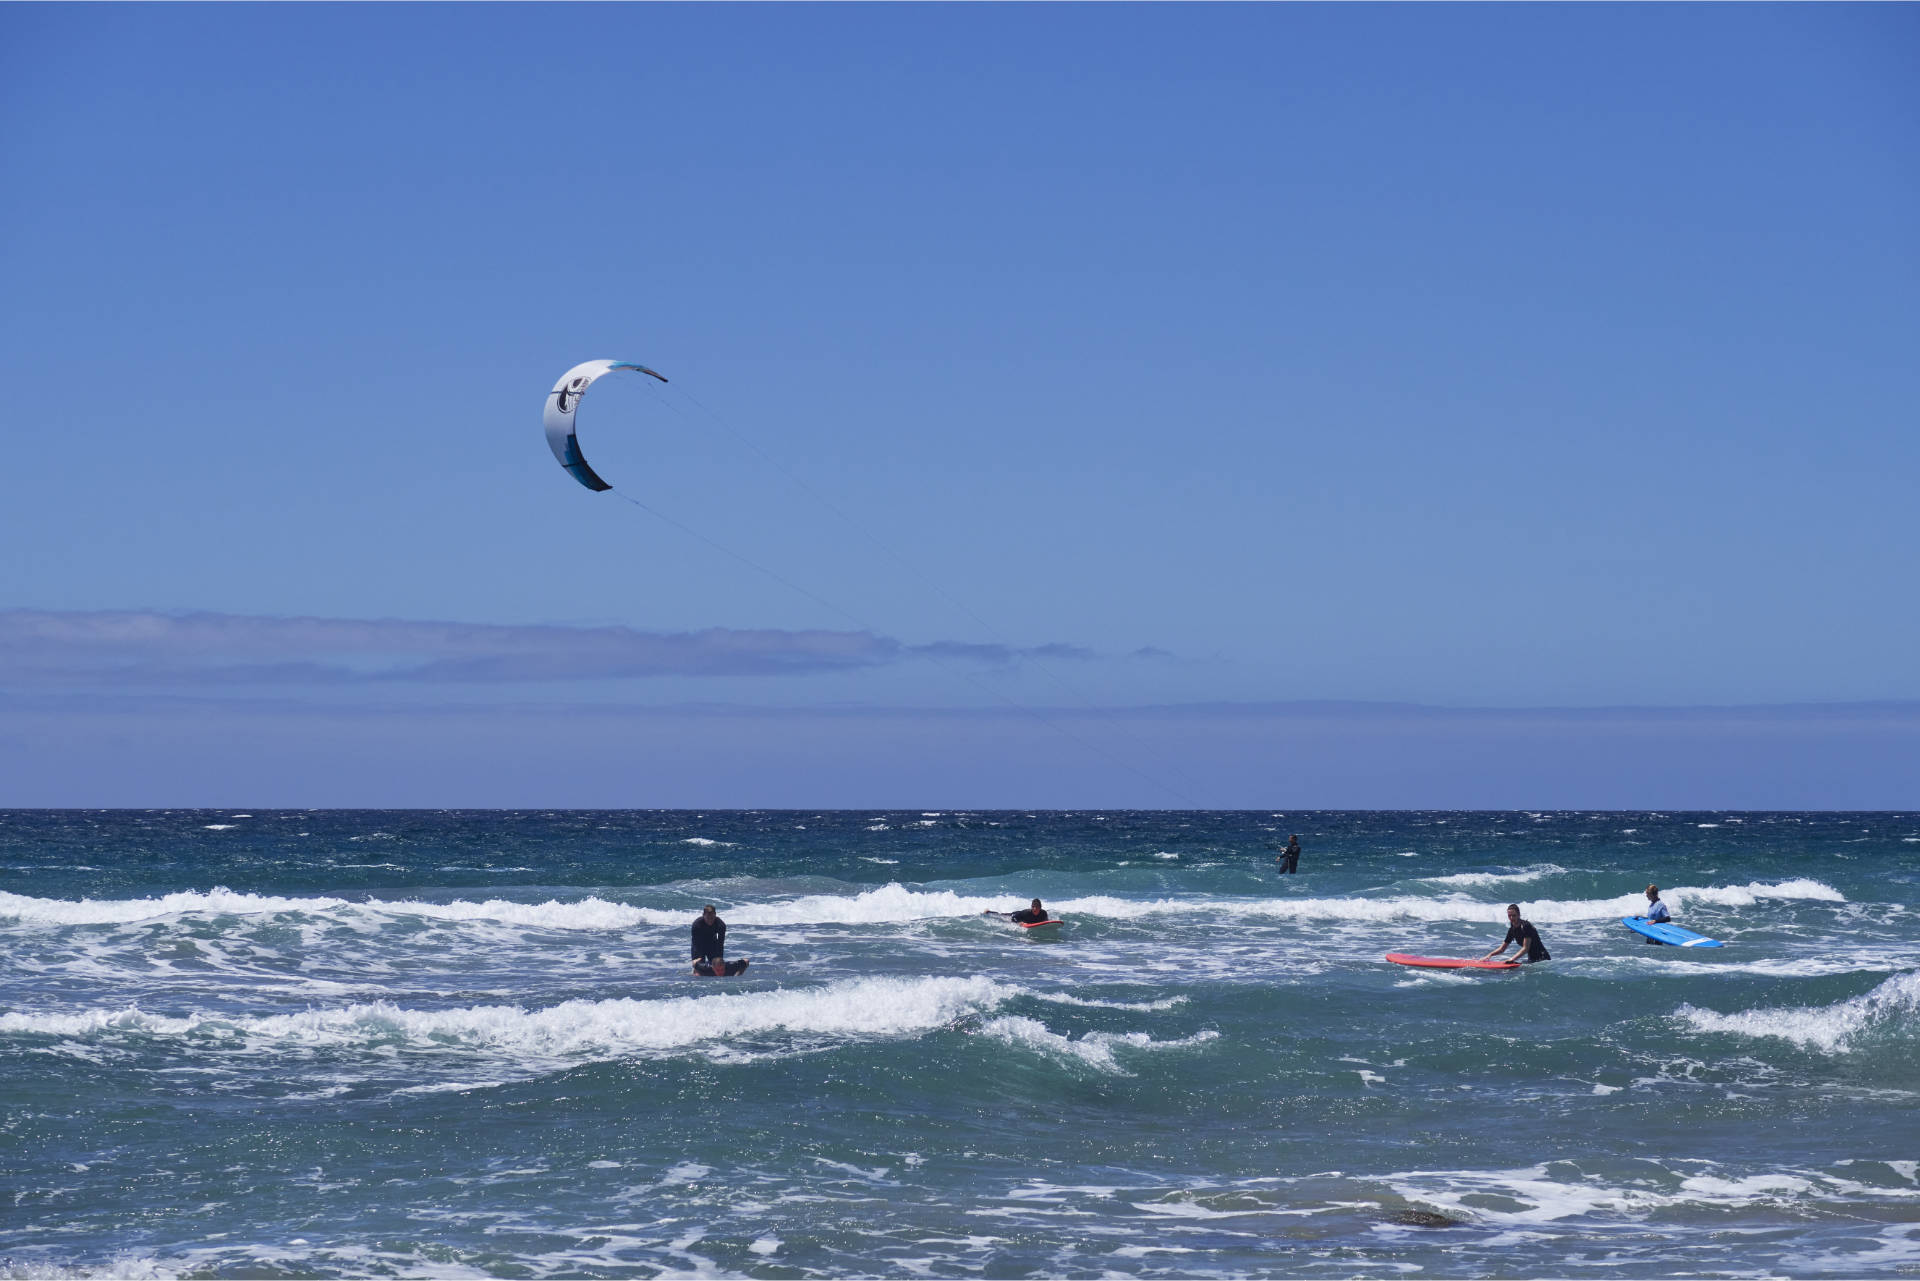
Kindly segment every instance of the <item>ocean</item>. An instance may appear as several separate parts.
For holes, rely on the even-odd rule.
[[[1920,815],[1875,813],[265,811],[0,811],[0,1276],[988,1277],[1844,1277],[1920,1274]],[[1386,951],[1477,957],[1501,941],[1510,900],[1537,926],[1554,959],[1510,972],[1415,971],[1384,962]],[[1725,941],[1718,951],[1650,946],[1620,925],[1656,880],[1678,923]],[[728,955],[752,960],[739,979],[691,978],[687,928],[707,901],[729,922]],[[1039,896],[1066,925],[1030,933],[985,915]],[[1298,876],[1280,875],[1272,847],[1296,832],[1304,849]]]

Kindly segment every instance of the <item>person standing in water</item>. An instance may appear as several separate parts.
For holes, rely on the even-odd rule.
[[[1649,901],[1648,907],[1642,918],[1651,924],[1671,924],[1671,916],[1667,907],[1660,899],[1658,885],[1648,884],[1645,893]],[[1645,943],[1662,946],[1662,940],[1646,936]]]
[[[1297,834],[1292,834],[1287,845],[1276,859],[1282,874],[1293,874],[1297,872],[1298,864],[1301,851]]]
[[[1518,904],[1511,904],[1506,908],[1509,930],[1501,945],[1484,956],[1482,960],[1490,960],[1505,952],[1509,945],[1520,944],[1515,959],[1529,963],[1552,959],[1534,926],[1522,918]]]

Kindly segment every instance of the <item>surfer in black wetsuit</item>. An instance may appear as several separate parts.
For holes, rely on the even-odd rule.
[[[1517,960],[1530,963],[1551,959],[1534,926],[1521,917],[1518,904],[1510,904],[1507,908],[1509,929],[1505,938],[1500,946],[1486,954],[1483,960],[1490,960],[1506,951],[1507,947],[1516,943],[1520,945],[1516,955]]]
[[[1297,834],[1290,836],[1288,844],[1276,859],[1282,874],[1293,874],[1297,872],[1298,864],[1301,851]]]
[[[708,976],[727,973],[727,964],[724,959],[726,924],[718,915],[715,907],[709,903],[691,925],[691,942],[694,973]]]
[[[1002,913],[989,910],[982,913],[984,915],[998,917],[1024,924],[1037,924],[1049,919],[1040,899],[1035,898],[1031,900],[1029,908],[1009,913]]]

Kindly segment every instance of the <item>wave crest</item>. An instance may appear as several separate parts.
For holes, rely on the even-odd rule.
[[[1803,1048],[1841,1054],[1853,1049],[1861,1038],[1883,1028],[1908,1029],[1920,1008],[1920,971],[1897,974],[1863,995],[1822,1007],[1763,1008],[1729,1015],[1684,1004],[1674,1014],[1697,1030],[1787,1041]]]

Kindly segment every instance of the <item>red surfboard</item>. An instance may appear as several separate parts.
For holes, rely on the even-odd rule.
[[[1511,961],[1429,957],[1402,953],[1387,953],[1385,959],[1396,964],[1415,967],[1450,969],[1459,969],[1463,968],[1504,970],[1521,968],[1519,963]]]
[[[1062,925],[1064,923],[1062,919],[1055,918],[1037,922],[1015,922],[1025,929],[1035,929]]]

